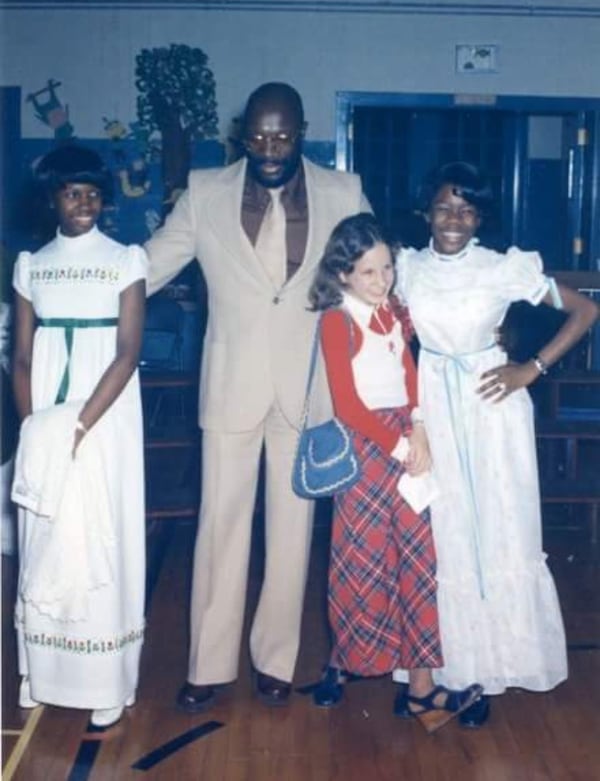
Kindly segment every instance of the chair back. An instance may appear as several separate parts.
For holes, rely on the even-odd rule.
[[[185,316],[183,309],[176,301],[160,295],[149,298],[147,303],[143,337],[140,355],[140,367],[147,370],[174,371],[181,371],[183,367],[182,352],[184,320]]]

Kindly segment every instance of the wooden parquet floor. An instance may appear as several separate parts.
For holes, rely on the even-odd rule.
[[[545,542],[563,606],[569,642],[570,676],[568,682],[546,695],[513,691],[494,699],[490,722],[484,729],[469,732],[452,723],[434,736],[428,736],[416,722],[398,720],[392,716],[393,685],[387,677],[350,683],[345,700],[336,710],[315,709],[309,697],[295,692],[288,708],[268,709],[253,697],[247,646],[243,645],[239,678],[210,711],[193,716],[180,713],[174,707],[175,695],[185,676],[187,647],[187,609],[193,526],[166,521],[151,538],[148,623],[137,702],[117,728],[101,736],[87,733],[89,713],[46,706],[27,712],[16,707],[17,681],[12,614],[16,564],[14,558],[4,557],[2,578],[3,680],[2,724],[3,778],[7,781],[125,781],[131,779],[175,781],[505,781],[600,781],[600,558],[578,535],[553,532]],[[326,657],[325,589],[327,554],[327,524],[320,524],[315,535],[296,685],[314,682]],[[247,612],[252,611],[260,582],[261,538],[256,532]],[[184,742],[190,741],[168,754],[170,741]],[[146,757],[146,769],[132,767]]]

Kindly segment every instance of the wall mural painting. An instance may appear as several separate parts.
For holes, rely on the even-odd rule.
[[[107,136],[112,142],[112,156],[121,192],[125,197],[136,198],[143,196],[150,190],[151,183],[149,174],[150,150],[147,138],[137,136],[133,126],[126,127],[123,123],[116,119],[110,120],[103,116],[104,129]],[[134,141],[133,147],[128,150],[122,142],[126,139]]]
[[[115,202],[118,212],[106,214],[105,229],[113,232],[111,223],[123,223],[126,211],[128,221],[138,225],[136,232],[139,237],[147,238],[154,232],[161,222],[160,201],[162,189],[158,173],[161,151],[160,139],[151,140],[147,131],[137,122],[126,124],[117,119],[110,119],[103,117],[104,132],[109,142],[109,155],[107,163],[115,173],[117,192]]]
[[[47,125],[54,131],[54,135],[56,139],[67,139],[72,137],[74,129],[69,120],[69,113],[68,106],[62,104],[59,99],[56,93],[57,88],[61,86],[62,83],[51,78],[47,82],[46,86],[28,95],[26,100],[33,104],[35,115],[40,121]]]
[[[206,55],[201,49],[179,44],[169,46],[143,50],[136,56],[136,86],[138,90],[137,109],[140,130],[146,131],[149,139],[157,130],[161,136],[162,155],[163,203],[165,212],[169,211],[178,196],[185,187],[192,162],[193,144],[217,137],[218,123],[215,80]]]
[[[101,117],[104,137],[80,140],[100,153],[115,174],[115,202],[104,210],[102,229],[122,242],[144,242],[157,228],[185,187],[190,168],[220,166],[225,162],[224,146],[217,140],[218,122],[215,80],[206,55],[201,49],[179,44],[172,44],[167,47],[144,49],[136,56],[135,83],[138,90],[137,103],[137,119],[129,123],[117,117]],[[59,144],[76,140],[75,130],[69,119],[69,107],[61,101],[58,92],[63,83],[51,77],[43,87],[27,96],[26,101],[31,104],[37,118],[54,132],[54,143]],[[23,177],[30,179],[32,170],[40,158],[49,150],[47,142],[35,139],[21,139]],[[32,234],[32,244],[38,240]]]

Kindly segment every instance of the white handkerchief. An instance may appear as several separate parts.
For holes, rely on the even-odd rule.
[[[400,478],[397,485],[399,492],[416,513],[421,513],[439,494],[439,489],[436,480],[431,472],[427,472],[417,476],[413,476],[405,472]]]

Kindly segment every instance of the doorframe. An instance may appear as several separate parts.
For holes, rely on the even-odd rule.
[[[352,171],[354,167],[353,152],[353,111],[357,107],[422,109],[434,109],[513,112],[517,115],[536,114],[579,114],[585,116],[589,150],[587,172],[582,165],[574,165],[571,186],[574,197],[572,208],[583,219],[589,230],[589,270],[600,270],[600,99],[583,97],[559,97],[458,93],[408,93],[345,91],[337,91],[336,96],[336,169],[344,171]],[[518,225],[520,214],[521,175],[523,168],[525,138],[517,139],[517,153],[514,160],[512,209],[513,225]],[[584,191],[584,180],[586,174],[591,180]]]

